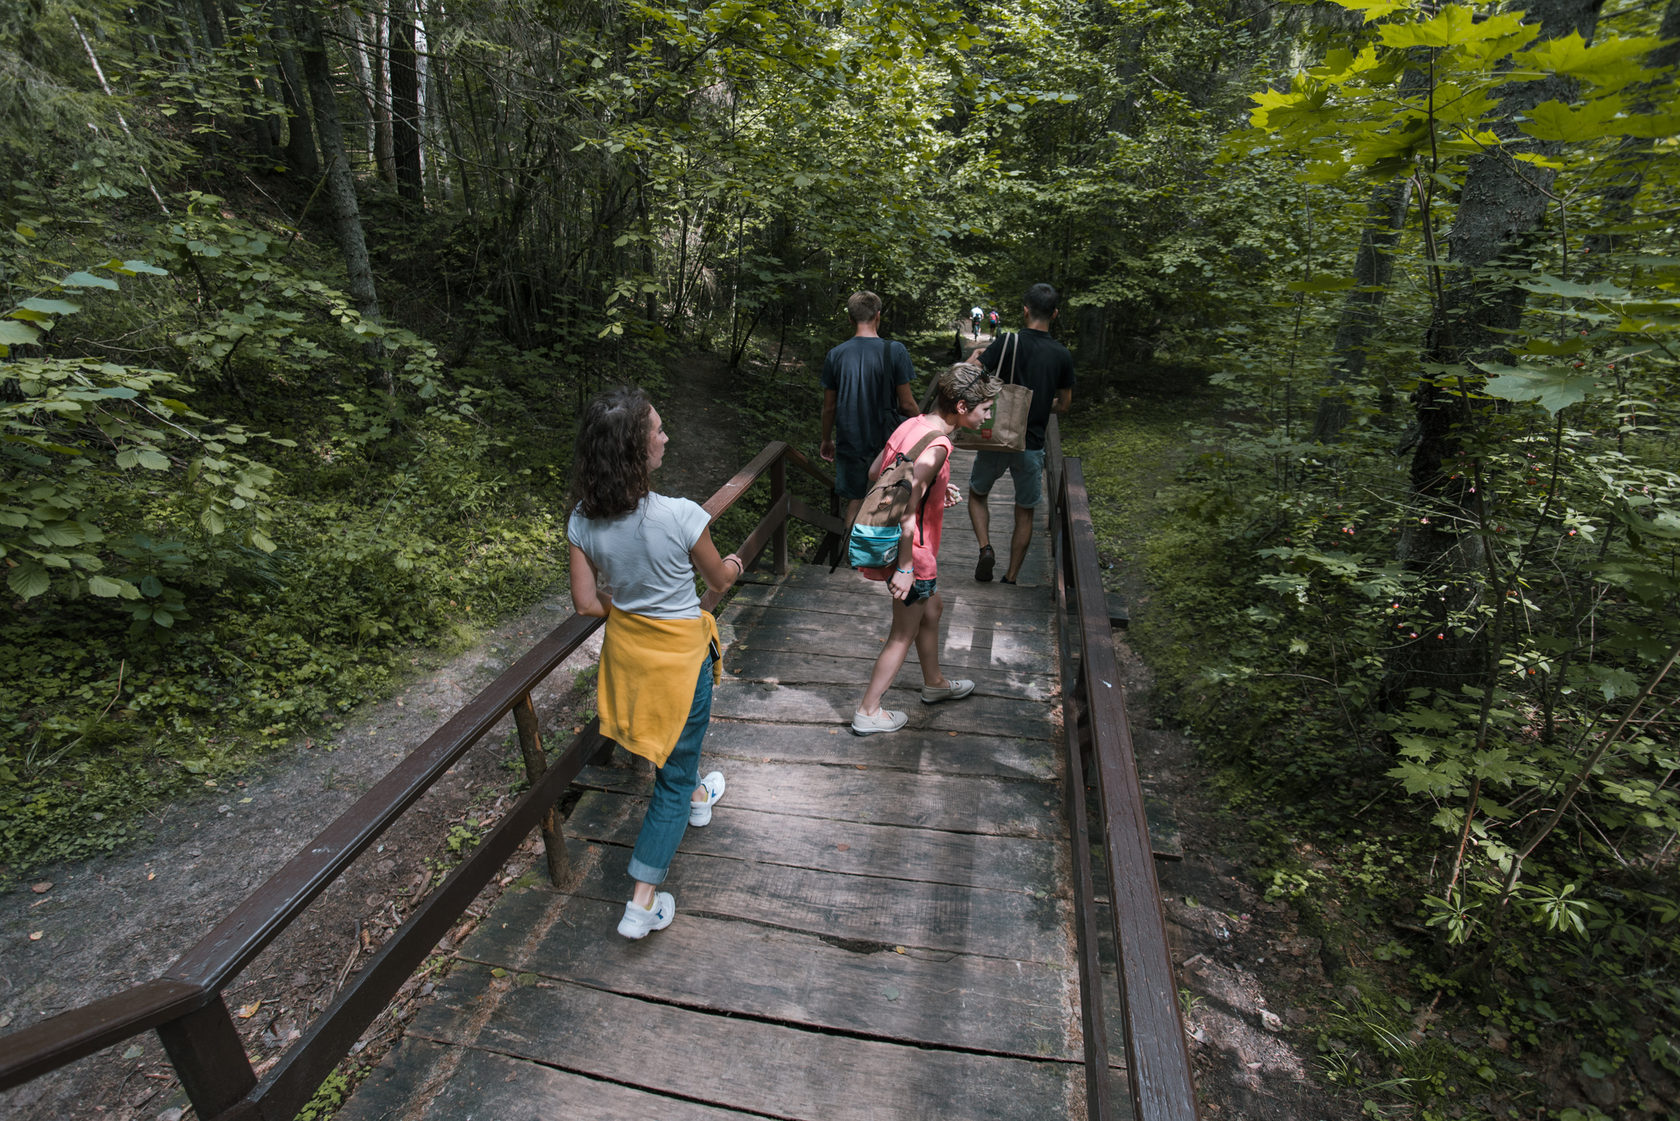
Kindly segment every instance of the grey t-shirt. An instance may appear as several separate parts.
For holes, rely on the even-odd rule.
[[[661,619],[694,618],[700,616],[700,600],[695,584],[695,572],[689,553],[712,520],[703,508],[691,500],[649,493],[633,512],[613,518],[587,519],[575,508],[567,523],[568,541],[582,550],[596,568],[599,589],[611,595],[614,606],[626,612]]]

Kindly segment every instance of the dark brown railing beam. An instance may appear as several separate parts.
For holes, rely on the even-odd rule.
[[[1087,757],[1086,712],[1078,700],[1080,659],[1074,650],[1075,635],[1068,613],[1069,593],[1067,564],[1059,563],[1053,567],[1060,654],[1063,705],[1064,743],[1067,752],[1066,797],[1076,898],[1075,933],[1079,964],[1082,1023],[1087,1076],[1086,1081],[1087,1115],[1090,1121],[1109,1121],[1117,1116],[1109,1070],[1109,1049],[1105,993],[1100,964],[1099,941],[1088,812],[1085,789]],[[1059,490],[1052,492],[1052,510],[1061,504],[1063,496]]]
[[[573,616],[544,638],[508,670],[478,694],[247,899],[170,969],[166,977],[195,984],[207,992],[218,992],[367,847],[479,739],[603,623],[601,619]]]
[[[3,1038],[6,1046],[0,1050],[0,1091],[21,1085],[54,1069],[125,1040],[178,1017],[204,1004],[207,995],[196,986],[173,980],[155,980],[40,1021]]]
[[[199,1118],[214,1118],[235,1107],[257,1083],[241,1038],[223,999],[218,995],[215,999],[174,1020],[159,1025],[157,1032],[187,1095]]]
[[[275,1067],[248,1100],[259,1105],[262,1117],[293,1118],[409,977],[421,965],[487,883],[504,864],[579,773],[596,747],[597,736],[593,725],[578,735],[480,842],[470,855],[420,904],[398,931],[393,934]]]
[[[1064,460],[1065,522],[1063,532],[1081,649],[1082,696],[1097,764],[1105,851],[1121,993],[1125,1014],[1129,1080],[1137,1121],[1197,1121],[1197,1106],[1171,954],[1155,876],[1152,849],[1102,583],[1081,464],[1076,458]]]
[[[514,707],[513,714],[528,782],[535,786],[548,767],[542,744],[540,721],[528,693]],[[557,806],[550,806],[540,823],[545,855],[545,860],[551,885],[559,887],[569,875],[569,863],[560,825]]]

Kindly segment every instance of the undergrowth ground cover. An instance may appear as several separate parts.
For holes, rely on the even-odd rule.
[[[1315,500],[1309,513],[1279,496],[1276,474],[1241,451],[1243,417],[1197,376],[1159,377],[1078,407],[1065,426],[1068,454],[1081,456],[1109,586],[1128,597],[1132,641],[1156,674],[1156,707],[1189,729],[1222,800],[1248,822],[1250,874],[1272,900],[1287,900],[1305,932],[1322,939],[1330,989],[1296,996],[1312,1009],[1323,1077],[1361,1093],[1366,1116],[1437,1118],[1545,1117],[1584,1121],[1615,1116],[1672,1117],[1678,1080],[1672,886],[1631,859],[1615,876],[1564,849],[1530,865],[1537,884],[1491,942],[1447,925],[1435,892],[1444,872],[1439,844],[1416,825],[1417,806],[1403,778],[1405,730],[1384,717],[1378,698],[1381,659],[1359,651],[1382,647],[1394,629],[1386,599],[1365,631],[1349,623],[1362,612],[1329,605],[1317,588],[1298,602],[1323,609],[1324,626],[1307,626],[1277,606],[1274,546],[1309,546],[1315,533],[1341,538],[1335,548],[1354,551],[1362,534],[1380,555],[1389,536],[1371,510],[1351,508],[1361,488]]]
[[[270,496],[272,552],[222,546],[206,547],[159,532],[154,546],[179,598],[169,626],[133,620],[106,598],[70,597],[39,600],[0,619],[0,712],[7,713],[0,779],[0,881],[45,863],[109,850],[137,833],[145,808],[210,786],[296,736],[329,751],[337,719],[365,700],[383,695],[431,649],[446,652],[470,642],[480,627],[530,604],[564,574],[562,456],[547,439],[542,409],[521,423],[517,411],[487,410],[500,435],[491,441],[487,427],[449,430],[424,417],[396,425],[397,434],[354,444],[334,437],[322,408],[339,412],[342,399],[314,404],[269,402],[269,422],[295,436],[297,448],[268,457],[277,475]],[[217,565],[201,563],[213,548]]]

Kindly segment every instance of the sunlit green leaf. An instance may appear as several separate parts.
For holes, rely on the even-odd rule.
[[[96,287],[116,291],[120,289],[118,283],[110,278],[98,276],[84,271],[77,271],[65,277],[59,282],[62,286],[71,288],[90,287]]]
[[[1580,402],[1592,393],[1597,381],[1596,376],[1556,367],[1513,367],[1492,363],[1474,363],[1492,376],[1483,389],[1491,397],[1513,401],[1535,401],[1554,415],[1569,406]]]
[[[1524,132],[1540,140],[1572,142],[1595,139],[1618,131],[1611,123],[1621,107],[1617,98],[1603,98],[1574,108],[1555,100],[1545,102],[1528,111],[1521,125]]]
[[[32,324],[17,319],[0,319],[0,344],[9,345],[30,345],[36,343],[43,333]]]
[[[75,313],[80,310],[80,305],[69,301],[36,297],[32,297],[19,302],[19,307],[51,315],[63,315]]]
[[[88,579],[88,588],[91,594],[105,598],[117,598],[122,596],[125,589],[126,582],[103,575],[94,575]]]

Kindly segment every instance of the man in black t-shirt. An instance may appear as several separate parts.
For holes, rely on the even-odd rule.
[[[980,550],[975,576],[979,582],[991,581],[996,561],[990,541],[988,495],[997,480],[1007,468],[1015,486],[1015,511],[1008,566],[1002,582],[1015,584],[1030,542],[1034,509],[1042,496],[1045,435],[1050,413],[1064,414],[1069,410],[1075,378],[1072,358],[1066,347],[1050,336],[1049,330],[1058,313],[1059,295],[1049,283],[1034,284],[1024,296],[1023,309],[1026,325],[1010,348],[1014,381],[1032,389],[1024,452],[976,452],[968,493],[968,507]],[[985,368],[1010,381],[1010,371],[998,369],[1006,339],[999,337],[975,359]]]
[[[901,419],[920,412],[911,385],[915,369],[903,344],[879,338],[882,302],[878,294],[861,290],[849,298],[847,305],[855,336],[827,352],[821,375],[824,396],[821,421],[821,459],[835,463],[835,491],[847,504],[844,517],[851,521],[869,489],[868,469]]]

